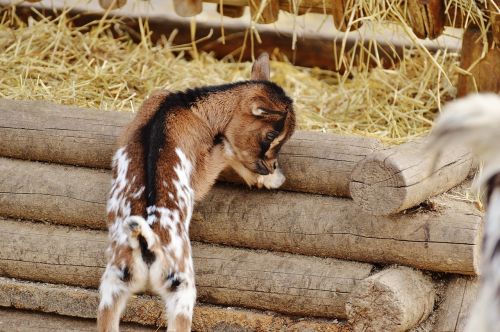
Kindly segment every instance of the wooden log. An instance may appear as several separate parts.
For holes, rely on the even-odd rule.
[[[202,12],[202,0],[174,0],[173,3],[176,14],[182,17],[189,17],[194,16]]]
[[[267,310],[301,316],[332,317],[345,317],[345,302],[349,293],[356,283],[368,276],[372,268],[370,264],[351,262],[329,259],[216,246],[198,243],[193,243],[193,257],[195,269],[198,297],[202,302]],[[104,253],[108,243],[106,232],[89,230],[77,230],[68,227],[5,220],[0,220],[0,274],[7,277],[85,287],[97,288],[106,264]]]
[[[445,12],[445,5],[443,0],[411,0],[407,2],[407,18],[408,22],[416,36],[421,39],[429,38],[430,39],[434,39],[440,36],[444,29],[446,17]]]
[[[491,92],[500,93],[500,47],[492,47],[493,41],[493,34],[490,32],[487,33],[487,39],[488,45],[487,52],[481,60],[484,49],[482,34],[480,31],[473,28],[468,28],[464,33],[463,37],[460,68],[470,72],[470,75],[460,74],[458,82],[458,96],[464,96],[470,93],[481,92]]]
[[[498,48],[500,44],[500,12],[492,11],[491,12],[490,18],[492,26],[491,28],[494,42],[496,43],[497,47]],[[497,2],[497,6],[500,6],[500,1],[495,1]]]
[[[0,142],[0,156],[15,158],[44,161],[92,167],[109,168],[112,155],[116,148],[115,141],[122,127],[131,120],[134,114],[122,112],[107,112],[78,109],[45,102],[0,100]],[[349,196],[349,176],[356,163],[381,145],[374,139],[308,132],[298,132],[283,146],[280,156],[280,164],[288,179],[283,188],[288,190],[308,192],[339,196]],[[224,179],[241,182],[240,177],[227,175]]]
[[[190,231],[192,239],[205,242],[281,251],[308,255],[332,257],[358,261],[401,264],[429,270],[476,275],[482,226],[482,215],[473,205],[446,197],[433,198],[434,207],[428,206],[396,216],[375,216],[361,211],[352,200],[317,195],[240,189],[228,186],[216,186],[195,209]],[[105,229],[105,200],[109,187],[110,175],[94,170],[0,158],[0,214],[17,218],[42,219],[58,223]]]
[[[31,310],[68,316],[94,319],[96,315],[98,302],[98,294],[96,290],[58,285],[21,281],[0,277],[0,307],[4,307]],[[348,324],[336,320],[302,319],[293,318],[273,313],[266,313],[238,308],[227,308],[199,303],[194,308],[193,331],[284,331],[309,331],[346,332],[351,330]],[[153,297],[144,295],[131,297],[121,321],[138,323],[143,325],[166,326],[164,316],[163,305],[161,301]]]
[[[349,320],[353,325],[353,330],[371,332],[383,331],[400,332],[407,331],[423,322],[433,310],[435,298],[435,290],[431,280],[420,272],[407,267],[393,267],[384,270],[362,281],[350,295],[346,308]]]
[[[463,332],[465,331],[465,327],[477,295],[479,283],[477,278],[464,277],[454,276],[448,284],[441,304],[437,310],[436,321],[434,327],[434,331],[444,331]]]
[[[96,320],[69,317],[57,315],[40,313],[29,311],[0,308],[0,331],[44,332],[93,332],[96,328]],[[122,323],[120,326],[120,332],[153,332],[158,330],[152,327],[145,327],[137,324],[127,323]]]
[[[242,17],[244,13],[245,7],[233,6],[222,4],[222,6],[221,7],[220,2],[217,6],[217,12],[222,15],[225,16],[233,18],[237,18]]]
[[[360,9],[356,7],[361,5],[354,0],[331,0],[331,12],[333,19],[334,24],[337,29],[341,31],[351,31],[356,30],[360,28],[362,24],[359,22],[353,22],[356,20],[360,19],[363,15]],[[350,25],[349,23],[352,18],[352,22]]]
[[[250,7],[250,11],[252,19],[259,23],[267,24],[277,22],[279,15],[279,0],[250,0],[249,3]],[[264,1],[266,3],[263,5]],[[260,7],[265,6],[262,8]]]
[[[473,166],[473,160],[471,154],[466,150],[459,147],[451,148],[444,152],[437,162],[434,162],[433,154],[426,150],[426,141],[417,141],[374,152],[363,160],[358,163],[351,174],[350,191],[351,197],[363,210],[375,215],[385,215],[394,214],[415,206],[435,195],[445,192],[463,182],[468,176]]]

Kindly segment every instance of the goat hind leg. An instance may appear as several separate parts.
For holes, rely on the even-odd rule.
[[[101,284],[99,289],[100,293],[100,302],[97,317],[97,332],[119,332],[119,324],[121,315],[126,306],[130,293],[123,279],[123,273],[113,265],[108,265],[102,279]]]

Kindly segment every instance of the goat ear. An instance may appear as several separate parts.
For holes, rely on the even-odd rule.
[[[268,115],[269,113],[264,110],[260,108],[255,107],[252,109],[252,113],[254,116],[261,117]]]
[[[265,52],[263,52],[253,64],[251,72],[251,79],[254,80],[269,80],[270,78],[270,70],[269,55]]]

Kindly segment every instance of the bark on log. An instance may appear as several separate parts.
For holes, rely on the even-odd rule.
[[[260,8],[262,4],[263,0],[252,0],[249,2],[250,6],[250,10],[253,21],[254,19],[258,23],[266,24],[273,23],[277,21],[279,16],[279,0],[268,0],[264,8]]]
[[[22,159],[46,161],[67,164],[94,167],[109,168],[112,155],[116,148],[115,141],[122,127],[131,120],[134,114],[121,112],[107,112],[79,109],[45,102],[0,100],[0,156]],[[307,132],[298,132],[283,146],[280,156],[280,164],[287,177],[283,189],[340,196],[349,196],[349,176],[356,163],[380,146],[377,140],[366,138]],[[226,176],[225,178],[241,182],[239,177]]]
[[[481,92],[491,92],[500,93],[500,47],[492,47],[493,41],[493,33],[487,32],[488,48],[484,58],[480,59],[484,50],[482,34],[479,30],[472,28],[468,28],[464,33],[463,38],[460,67],[470,72],[471,75],[460,74],[458,84],[458,96],[464,96],[470,93]]]
[[[348,316],[354,331],[376,332],[381,331],[393,332],[406,331],[423,322],[433,310],[435,298],[435,291],[432,281],[420,272],[407,267],[392,267],[369,277],[361,282],[350,295],[346,308]]]
[[[417,141],[374,152],[356,165],[351,175],[350,189],[351,197],[363,210],[375,215],[385,215],[394,214],[415,206],[435,195],[445,192],[463,182],[468,176],[473,165],[473,160],[471,154],[463,148],[455,147],[444,152],[435,164],[433,155],[425,150],[426,146],[425,141]]]
[[[267,310],[295,315],[322,317],[345,317],[345,300],[355,284],[368,276],[372,268],[371,264],[342,261],[329,258],[320,258],[216,246],[198,243],[193,243],[193,253],[198,297],[202,302]],[[107,244],[107,233],[102,231],[78,230],[69,227],[48,225],[0,219],[0,272],[2,276],[29,280],[96,288],[106,265],[104,254]]]
[[[481,213],[470,204],[443,197],[434,198],[434,207],[417,209],[398,216],[374,216],[361,211],[352,200],[324,196],[284,192],[275,192],[241,189],[228,186],[216,186],[202,203],[196,207],[191,226],[191,238],[195,240],[261,249],[267,249],[316,256],[324,256],[359,261],[402,264],[430,270],[466,274],[476,274],[482,226]],[[105,229],[105,202],[111,175],[95,170],[0,158],[0,214],[17,218],[49,220],[57,223]]]
[[[98,294],[95,290],[59,285],[26,282],[0,277],[0,307],[6,307],[46,312],[68,316],[94,319],[96,315],[98,302]],[[327,320],[311,319],[301,320],[272,313],[266,313],[238,308],[225,308],[200,303],[196,305],[194,310],[193,331],[219,331],[223,330],[248,331],[305,331],[346,332],[351,330],[347,324],[340,323],[336,320]],[[121,321],[138,323],[145,325],[166,326],[164,318],[163,305],[157,298],[143,295],[131,297]]]
[[[418,38],[423,39],[427,38],[434,39],[440,36],[444,29],[446,17],[445,12],[445,5],[443,0],[411,0],[407,2],[407,19],[413,31]]]
[[[479,284],[477,278],[468,278],[455,276],[449,283],[445,292],[443,301],[437,310],[437,315],[436,322],[434,326],[434,331],[464,332],[466,324],[476,298],[479,287]]]
[[[0,308],[0,331],[44,332],[94,332],[96,329],[96,320],[68,317],[22,310],[17,310]],[[120,326],[120,332],[157,332],[157,328],[141,326],[137,324],[123,323]]]

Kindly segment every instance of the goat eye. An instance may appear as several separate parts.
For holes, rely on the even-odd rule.
[[[266,139],[270,141],[274,140],[278,135],[278,132],[274,131],[273,131],[266,133]]]

